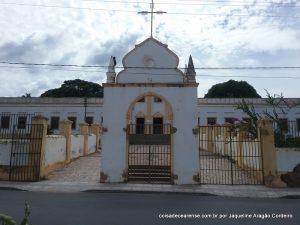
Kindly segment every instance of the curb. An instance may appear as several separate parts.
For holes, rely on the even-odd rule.
[[[285,195],[287,196],[278,197],[281,199],[300,199],[300,195]]]
[[[21,188],[9,187],[4,187],[6,186],[2,187],[0,185],[0,190],[11,191],[19,191],[26,192],[29,190],[19,189]]]
[[[219,195],[209,193],[201,192],[183,192],[177,191],[173,192],[169,191],[156,191],[150,190],[152,191],[142,190],[85,190],[83,191],[79,191],[82,193],[125,193],[144,194],[165,194],[184,195],[188,195],[203,196],[207,196],[222,197]]]

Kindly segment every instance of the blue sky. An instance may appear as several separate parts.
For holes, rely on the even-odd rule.
[[[168,11],[167,14],[156,16],[154,22],[154,37],[167,44],[180,58],[180,67],[184,66],[191,53],[196,67],[264,66],[300,66],[300,1],[275,0],[271,1],[234,0],[230,1],[221,0],[185,1],[157,0],[155,6],[156,10]],[[137,44],[149,36],[150,30],[149,16],[138,15],[135,11],[144,10],[149,10],[148,0],[137,1],[131,0],[118,1],[56,0],[49,1],[19,0],[0,0],[0,25],[1,29],[0,44],[0,61],[92,65],[106,65],[111,55],[116,56],[119,66],[124,55]],[[30,93],[34,96],[38,96],[47,89],[58,87],[64,80],[78,78],[100,83],[105,82],[105,70],[67,68],[63,70],[52,68],[19,68],[0,64],[0,96],[20,96],[25,93]],[[265,88],[271,93],[282,94],[287,97],[300,97],[299,87],[300,79],[277,79],[248,78],[247,76],[300,77],[300,70],[257,70],[237,71],[223,70],[209,71],[198,70],[199,97],[203,96],[212,85],[229,80],[233,76],[242,76],[231,79],[240,80],[245,80],[255,87],[260,95],[265,96]]]

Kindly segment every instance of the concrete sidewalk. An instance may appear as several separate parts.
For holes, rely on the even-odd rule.
[[[128,184],[124,183],[120,184],[102,184],[95,182],[58,182],[52,181],[30,182],[12,182],[0,181],[0,189],[17,189],[26,191],[47,192],[61,192],[70,193],[87,191],[100,192],[130,192],[168,193],[180,193],[206,195],[213,195],[233,197],[265,198],[278,198],[288,196],[293,196],[300,197],[300,188],[270,188],[259,185],[233,185],[235,186],[227,185],[173,185],[151,184],[136,184],[132,183]]]

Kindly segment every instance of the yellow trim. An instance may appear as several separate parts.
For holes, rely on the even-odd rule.
[[[167,120],[172,121],[173,119],[173,112],[172,107],[169,101],[168,101],[162,96],[152,92],[147,92],[139,96],[131,103],[129,107],[126,115],[127,121],[126,121],[128,125],[131,122],[132,118],[132,112],[135,105],[140,99],[144,97],[145,98],[151,97],[153,100],[153,97],[158,97],[162,99],[162,100],[165,104],[166,121]],[[147,109],[148,111],[148,106]],[[147,102],[147,99],[146,100]]]

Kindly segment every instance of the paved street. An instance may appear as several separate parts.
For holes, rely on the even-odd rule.
[[[181,224],[228,224],[232,225],[237,224],[256,224],[254,225],[266,224],[271,225],[275,224],[300,225],[300,199],[262,199],[234,198],[177,194],[166,194],[102,193],[49,193],[10,191],[0,191],[0,213],[6,213],[11,215],[19,221],[23,212],[24,201],[27,201],[31,207],[31,223],[37,225],[91,225],[95,224],[114,225],[126,225]],[[291,219],[260,218],[228,219],[197,218],[191,219],[163,219],[158,217],[167,214],[192,214],[201,216],[209,216],[213,214],[222,215],[226,214],[251,215],[260,213],[272,216],[293,215]]]
[[[82,157],[72,162],[62,169],[52,172],[48,179],[55,182],[82,182],[99,183],[100,177],[100,153],[98,152],[96,153]]]

